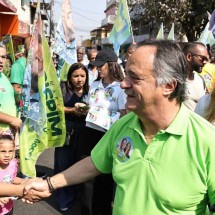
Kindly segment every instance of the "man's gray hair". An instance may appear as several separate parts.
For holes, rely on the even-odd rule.
[[[177,83],[176,89],[172,92],[169,99],[173,99],[175,98],[180,104],[186,97],[186,92],[185,94],[186,84],[186,79],[187,75],[186,62],[185,57],[183,53],[180,49],[178,44],[176,42],[168,40],[160,40],[152,41],[148,40],[150,41],[145,41],[139,44],[138,43],[138,47],[142,46],[146,46],[148,45],[156,47],[156,51],[154,61],[154,67],[153,72],[156,79],[157,83],[158,86],[170,83],[173,83],[175,80]]]
[[[0,43],[0,47],[6,49],[6,48],[5,44],[1,41]]]

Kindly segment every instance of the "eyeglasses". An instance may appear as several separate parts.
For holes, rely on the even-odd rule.
[[[199,58],[202,62],[207,61],[208,63],[209,59],[207,57],[202,55],[196,54],[191,53],[191,55],[199,57]]]

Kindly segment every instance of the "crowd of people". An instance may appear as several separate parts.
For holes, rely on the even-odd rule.
[[[26,63],[27,51],[12,64],[10,79],[5,76],[3,72],[6,62],[6,50],[4,44],[0,42],[0,127],[1,131],[0,144],[0,186],[0,214],[12,214],[12,200],[11,196],[22,197],[24,202],[31,203],[48,197],[53,193],[61,211],[67,211],[71,206],[78,195],[80,199],[81,215],[101,215],[120,214],[124,215],[137,214],[193,214],[204,215],[208,207],[212,213],[215,208],[215,160],[215,150],[213,138],[215,134],[215,71],[213,46],[209,51],[204,44],[196,42],[179,43],[168,40],[148,40],[137,44],[131,44],[127,50],[122,64],[119,63],[119,59],[112,49],[97,50],[93,49],[86,51],[84,47],[77,47],[77,62],[71,65],[67,74],[67,80],[59,82],[63,96],[66,127],[66,137],[64,146],[55,149],[54,162],[54,176],[44,179],[16,179],[17,163],[14,157],[15,148],[14,137],[23,122],[17,117],[15,96],[14,92],[21,93],[23,79]]]

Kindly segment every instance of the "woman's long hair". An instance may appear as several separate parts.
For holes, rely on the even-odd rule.
[[[209,121],[210,123],[214,123],[215,121],[215,86],[211,94],[211,100],[207,108],[206,109],[205,119]]]
[[[116,81],[117,81],[121,82],[124,78],[124,76],[122,70],[120,66],[117,62],[108,62],[109,75],[110,75],[111,80]],[[98,78],[95,80],[99,80],[101,79],[99,75],[98,74]]]

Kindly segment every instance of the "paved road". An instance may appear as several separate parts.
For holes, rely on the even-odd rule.
[[[15,201],[14,210],[14,215],[58,215],[62,214],[69,215],[80,215],[80,205],[78,200],[77,199],[69,210],[65,212],[61,212],[58,207],[57,203],[54,198],[53,196],[41,202],[40,202],[33,205],[28,205],[21,202],[21,200],[17,200]],[[43,172],[44,172],[49,176],[53,175],[54,152],[54,149],[48,149],[42,153],[37,162],[37,167],[38,171]]]

